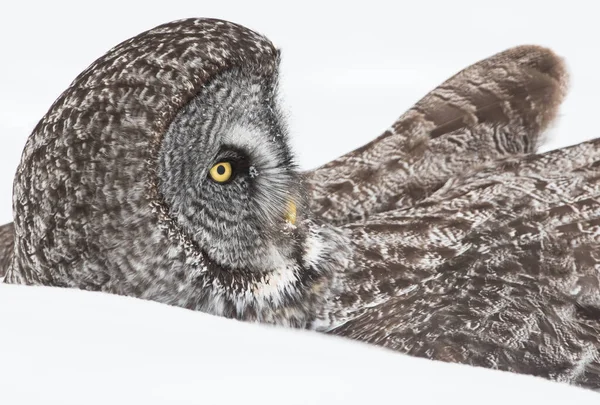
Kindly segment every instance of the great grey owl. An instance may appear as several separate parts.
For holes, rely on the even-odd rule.
[[[541,155],[531,154],[539,142],[539,135],[552,119],[566,89],[563,64],[549,51],[533,47],[517,48],[464,70],[420,102],[379,139],[305,176],[296,169],[276,95],[278,52],[266,38],[233,23],[205,19],[180,21],[155,28],[115,47],[81,74],[51,108],[29,137],[14,183],[14,246],[6,282],[71,287],[129,295],[239,319],[314,329],[392,348],[409,354],[543,376],[590,387],[600,387],[596,259],[596,141]]]
[[[542,140],[540,136],[554,118],[566,91],[567,77],[562,61],[549,50],[533,46],[521,46],[498,54],[472,65],[454,76],[432,91],[396,121],[388,131],[370,143],[326,165],[302,174],[310,197],[308,203],[312,218],[318,218],[330,223],[343,224],[366,218],[375,213],[412,206],[438,189],[451,177],[475,170],[484,163],[510,156],[517,156],[535,152]],[[11,261],[14,239],[13,223],[0,226],[0,277],[4,275]]]

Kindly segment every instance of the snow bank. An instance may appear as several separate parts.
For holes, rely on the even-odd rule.
[[[423,403],[497,404],[510,402],[517,404],[600,404],[600,394],[531,377],[413,358],[351,341],[304,331],[295,331],[243,323],[136,299],[65,289],[0,285],[0,404],[146,404],[354,404]]]

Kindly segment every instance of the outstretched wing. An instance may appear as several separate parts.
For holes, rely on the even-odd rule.
[[[427,95],[395,122],[391,128],[372,142],[305,175],[311,191],[311,208],[315,216],[330,222],[340,224],[364,219],[378,212],[408,207],[432,194],[451,177],[474,170],[484,163],[513,155],[533,153],[541,143],[541,135],[555,117],[567,87],[567,74],[562,60],[550,50],[535,46],[523,46],[513,48],[472,65],[454,76]]]
[[[345,301],[345,313],[338,314],[346,323],[333,329],[334,333],[385,346],[414,355],[532,374],[600,389],[600,207],[600,139],[567,148],[497,163],[474,174],[458,178],[429,198],[409,209],[376,215],[365,224],[348,225],[363,249],[356,261],[363,270],[344,275],[348,292],[340,298]]]

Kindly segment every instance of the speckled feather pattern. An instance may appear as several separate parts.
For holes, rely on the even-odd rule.
[[[463,70],[432,91],[402,116],[383,134],[370,143],[315,170],[307,175],[312,193],[310,203],[314,213],[330,222],[339,224],[367,218],[374,213],[410,206],[431,194],[452,176],[475,170],[487,162],[510,156],[534,153],[543,141],[542,134],[554,118],[567,90],[567,75],[562,61],[551,51],[535,46],[522,46],[507,50],[477,63]]]
[[[195,19],[165,24],[122,43],[85,70],[57,100],[29,137],[15,180],[14,195],[15,222],[0,229],[0,248],[10,250],[14,233],[14,247],[6,282],[81,288],[128,295],[239,319],[313,329],[388,347],[412,355],[537,375],[600,389],[597,252],[599,215],[598,140],[540,155],[534,154],[567,89],[563,63],[551,51],[530,46],[511,49],[467,68],[427,95],[376,140],[313,172],[301,174],[295,166],[277,96],[278,52],[267,39],[238,25],[217,20]],[[227,185],[217,185],[208,178],[207,169],[221,159],[234,159],[239,173]],[[282,221],[287,199],[299,204],[297,225]]]
[[[338,309],[348,321],[343,325],[332,328],[331,332],[382,345],[414,355],[533,374],[594,388],[599,388],[600,311],[597,244],[599,240],[599,203],[598,140],[549,153],[495,163],[473,175],[451,181],[448,187],[410,208],[375,216],[365,223],[346,225],[353,233],[352,242],[366,249],[358,271],[350,271],[344,275],[347,292],[338,295]],[[364,305],[365,296],[377,304],[370,307]]]

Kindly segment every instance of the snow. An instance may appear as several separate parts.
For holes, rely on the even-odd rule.
[[[367,7],[355,7],[349,2],[303,1],[295,5],[274,1],[140,1],[106,0],[91,7],[74,1],[39,2],[12,2],[2,8],[0,84],[0,224],[11,220],[12,179],[25,142],[33,127],[73,78],[110,47],[135,34],[172,19],[196,16],[217,17],[234,21],[264,33],[283,49],[281,88],[289,114],[294,147],[304,169],[320,165],[382,133],[408,107],[442,81],[473,62],[514,45],[533,43],[549,46],[565,57],[572,73],[572,88],[546,150],[598,136],[595,119],[600,86],[597,17],[600,5],[593,2],[521,1],[483,2],[479,0],[396,2],[370,0]],[[72,290],[0,285],[0,404],[307,404],[453,403],[468,404],[576,404],[599,403],[600,395],[536,378],[417,359],[334,337],[247,324],[133,299]]]
[[[336,404],[433,403],[488,404],[598,404],[599,394],[533,377],[414,358],[347,340],[305,331],[298,331],[248,324],[137,299],[68,289],[0,285],[0,404],[26,404],[86,405],[99,404],[261,404]]]

